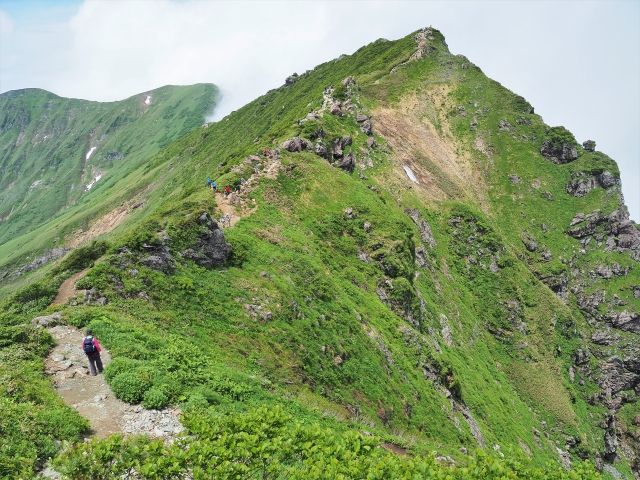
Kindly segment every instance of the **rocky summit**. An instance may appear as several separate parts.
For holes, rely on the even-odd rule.
[[[217,122],[202,124],[203,111],[215,102],[215,86],[157,89],[115,105],[65,100],[35,89],[0,95],[0,185],[0,477],[29,478],[41,473],[66,478],[455,478],[631,479],[640,477],[640,231],[623,202],[619,167],[589,139],[577,139],[566,128],[546,125],[527,100],[490,79],[466,57],[450,53],[442,33],[429,26],[396,41],[379,40],[301,74],[292,74],[276,88]],[[91,328],[110,355],[99,397],[76,403],[58,395],[64,372],[53,375],[43,365],[62,365],[51,332]],[[106,399],[127,414],[127,428],[99,435],[82,406]],[[171,418],[171,436],[132,434],[146,431],[151,418]]]

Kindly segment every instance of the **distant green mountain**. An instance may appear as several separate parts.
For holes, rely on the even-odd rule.
[[[63,98],[40,89],[27,89],[8,92],[0,95],[0,245],[34,229],[85,198],[94,199],[175,139],[203,123],[205,116],[212,111],[217,93],[217,88],[209,83],[190,86],[166,86],[133,96],[125,100],[105,103]]]
[[[67,256],[22,276],[5,279],[0,307],[0,474],[25,479],[55,456],[55,468],[70,478],[140,478],[361,479],[630,479],[640,474],[640,233],[623,204],[618,166],[591,141],[579,142],[565,128],[548,126],[527,101],[487,77],[465,56],[451,54],[440,31],[427,27],[396,41],[379,40],[305,73],[288,77],[285,83],[217,122],[193,129],[111,184],[105,156],[118,149],[98,147],[93,154],[106,176],[85,192],[97,169],[79,176],[76,202],[46,224],[0,246],[0,257],[20,265],[21,252],[41,252],[56,247],[74,248]],[[144,439],[81,440],[88,426],[75,409],[63,404],[43,371],[43,360],[52,345],[51,336],[37,326],[50,321],[93,330],[114,358],[104,377],[117,398],[149,408],[180,407],[187,435],[171,445]],[[52,304],[61,285],[81,270],[84,275],[62,304]],[[226,197],[204,187],[207,176],[238,190]],[[121,211],[126,216],[116,229],[96,228]],[[80,165],[93,146],[89,141],[78,152]],[[21,185],[28,190],[39,178],[36,174]]]

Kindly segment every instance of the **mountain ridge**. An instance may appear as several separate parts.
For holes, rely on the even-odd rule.
[[[379,478],[396,478],[428,471],[448,472],[458,478],[491,478],[508,471],[518,478],[532,477],[559,478],[569,474],[546,462],[573,464],[578,478],[598,478],[581,460],[592,460],[606,477],[637,474],[638,356],[638,296],[637,227],[625,217],[615,162],[589,145],[580,146],[567,130],[545,125],[527,101],[489,79],[464,57],[450,54],[440,33],[428,27],[397,41],[378,41],[296,77],[217,122],[193,130],[161,151],[148,163],[158,182],[144,209],[150,210],[126,228],[105,237],[109,245],[88,245],[73,251],[38,283],[6,300],[2,322],[13,336],[11,349],[24,355],[30,344],[45,352],[49,344],[28,323],[35,314],[59,312],[67,324],[92,327],[114,356],[106,377],[116,395],[133,403],[183,406],[185,426],[193,441],[184,452],[180,446],[154,447],[177,465],[177,476],[193,471],[219,476],[248,475],[253,467],[293,478],[327,474],[355,479],[379,471]],[[84,464],[94,476],[105,470],[98,460],[103,447],[126,455],[126,468],[149,468],[158,458],[131,457],[137,445],[93,442],[70,449],[57,466],[73,478]],[[203,186],[208,175],[221,186],[247,182],[224,201],[243,213],[236,225],[222,230],[218,221],[222,199]],[[85,266],[91,269],[76,286],[82,292],[67,305],[48,307],[62,281]],[[350,454],[339,458],[305,428],[318,424],[334,433],[322,432]],[[227,440],[240,442],[247,430],[256,435],[251,447],[270,455],[241,457]],[[497,450],[495,471],[465,453],[477,449]],[[411,452],[415,458],[396,458],[377,449],[384,441]],[[315,456],[288,434],[290,428],[324,454]],[[189,451],[215,451],[205,464]],[[349,443],[352,438],[372,447],[365,453]],[[429,464],[427,451],[438,450],[440,463]],[[56,403],[42,393],[39,406]],[[293,429],[283,411],[300,421]]]

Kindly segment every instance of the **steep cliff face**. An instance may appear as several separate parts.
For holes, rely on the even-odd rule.
[[[223,464],[198,464],[198,449],[246,431],[242,420],[220,427],[218,415],[278,404],[305,423],[319,422],[341,435],[345,427],[368,432],[393,451],[411,450],[418,460],[435,449],[444,463],[473,464],[466,453],[477,448],[521,454],[524,461],[539,466],[550,460],[568,467],[584,458],[595,462],[605,475],[638,475],[640,233],[625,211],[617,166],[590,141],[581,146],[565,128],[547,126],[529,103],[488,78],[465,57],[451,54],[440,32],[428,27],[393,43],[383,39],[298,76],[222,120],[193,131],[154,156],[154,193],[142,209],[147,213],[127,232],[106,237],[112,246],[77,285],[86,292],[59,309],[70,323],[91,326],[115,356],[108,378],[117,395],[143,399],[147,390],[162,391],[164,402],[183,406],[193,454],[185,461],[175,449],[163,453],[181,458],[183,471],[223,472],[230,465],[254,465],[251,453]],[[22,290],[5,302],[5,322],[16,328],[46,305],[61,281],[76,270],[66,260],[36,288]],[[271,471],[287,476],[290,460],[304,474],[314,471],[298,453],[270,464]],[[240,187],[227,197],[204,188],[202,178]],[[400,465],[394,472],[413,472],[413,460],[384,457],[381,464]],[[256,434],[259,450],[279,449],[275,434]],[[318,464],[345,464],[327,450]],[[224,214],[235,220],[223,231],[214,219]],[[26,326],[23,343],[40,341]],[[376,470],[372,465],[359,465],[361,477]],[[78,459],[99,454],[80,447]]]

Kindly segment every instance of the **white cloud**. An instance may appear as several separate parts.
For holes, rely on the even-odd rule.
[[[443,31],[452,52],[465,54],[489,75],[527,98],[548,123],[566,125],[581,141],[591,137],[621,165],[625,197],[635,219],[640,219],[640,147],[636,137],[640,127],[640,51],[640,2],[380,2],[297,2],[289,1],[220,2],[191,0],[144,0],[110,1],[85,1],[63,20],[57,15],[48,20],[41,10],[29,24],[21,14],[20,23],[0,11],[2,38],[0,49],[0,91],[36,85],[64,96],[103,100],[119,99],[166,84],[217,83],[225,95],[216,115],[227,113],[282,83],[285,77],[295,71],[299,73],[381,37],[395,39],[428,24]]]

